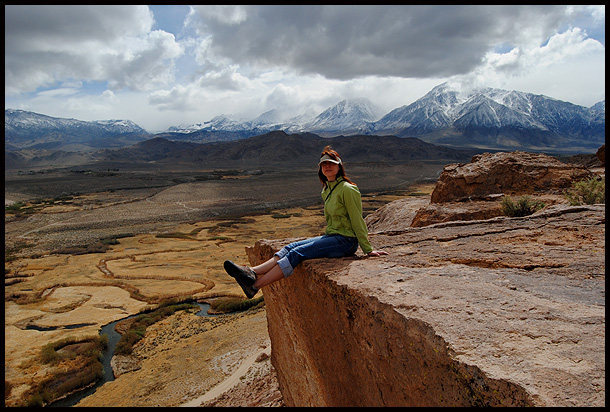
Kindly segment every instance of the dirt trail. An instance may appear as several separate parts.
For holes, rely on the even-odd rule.
[[[233,387],[239,382],[241,377],[247,372],[257,359],[265,350],[256,351],[246,358],[243,359],[241,364],[235,372],[223,381],[213,387],[207,392],[199,397],[178,406],[182,407],[194,407],[199,406],[203,403],[214,399]]]

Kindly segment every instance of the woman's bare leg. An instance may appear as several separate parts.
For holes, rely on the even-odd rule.
[[[258,275],[264,275],[274,267],[279,259],[279,257],[275,256],[275,255],[267,261],[257,266],[251,267],[252,270]]]
[[[261,264],[256,266],[250,267],[257,275],[257,279],[252,286],[257,289],[259,289],[272,283],[283,278],[284,275],[279,265],[276,264],[280,257],[274,256],[265,262]]]
[[[253,285],[257,290],[272,283],[283,278],[284,275],[279,265],[273,262],[273,267],[264,274],[256,279]],[[268,260],[265,264],[269,262]]]

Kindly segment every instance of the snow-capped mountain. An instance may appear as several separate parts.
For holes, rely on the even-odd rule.
[[[451,89],[447,83],[443,83],[412,104],[403,106],[393,110],[375,123],[374,130],[400,134],[421,135],[451,126],[456,122],[462,126],[469,125],[487,127],[499,127],[513,124],[525,127],[544,128],[543,125],[531,118],[532,104],[526,93],[488,88],[474,91],[467,94]]]
[[[376,122],[371,130],[371,134],[394,134],[401,137],[412,136],[433,143],[451,144],[458,146],[471,146],[505,148],[573,147],[598,147],[604,142],[605,130],[605,101],[588,108],[548,97],[529,93],[490,88],[475,89],[466,93],[451,88],[447,83],[443,83],[412,104],[403,106],[393,110]]]
[[[195,131],[223,131],[242,132],[252,130],[258,133],[276,130],[282,130],[292,132],[311,132],[323,135],[357,133],[364,133],[370,129],[370,124],[379,118],[379,109],[372,104],[368,99],[360,98],[343,100],[320,113],[316,116],[310,111],[301,114],[285,120],[278,109],[268,110],[250,121],[237,121],[223,115],[218,116],[207,122],[190,125],[169,128],[167,132],[191,133]]]
[[[179,133],[191,133],[202,129],[207,126],[203,123],[197,123],[193,124],[187,125],[170,126],[167,131],[168,132]]]
[[[59,118],[22,110],[5,109],[5,131],[11,132],[20,131],[25,129],[36,130],[58,130],[72,128],[96,127],[106,132],[119,134],[126,133],[146,133],[146,131],[130,120],[114,120],[84,121],[75,119]]]
[[[379,130],[391,134],[398,134],[405,129],[409,129],[415,134],[423,134],[427,132],[446,127],[450,125],[453,115],[454,107],[461,103],[463,99],[458,99],[458,93],[454,91],[442,92],[440,88],[436,87],[423,97],[409,105],[402,106],[391,111],[376,122],[373,127],[373,130]]]
[[[476,94],[460,105],[454,107],[452,111],[454,117],[449,119],[449,125],[453,124],[458,129],[463,130],[469,127],[499,128],[509,126],[531,129],[548,130],[545,126],[534,118],[524,110],[520,110],[525,103],[520,99],[515,99],[516,105],[504,104],[486,94]]]
[[[189,133],[203,130],[208,131],[240,131],[252,128],[249,122],[243,123],[232,119],[225,115],[218,115],[210,120],[202,123],[197,123],[186,126],[169,127],[168,132]]]
[[[336,133],[343,134],[365,133],[370,130],[370,124],[378,119],[378,109],[368,99],[362,98],[343,100],[331,107],[325,110],[310,122],[303,125],[303,131],[309,131],[315,133],[319,133],[323,135]]]
[[[315,119],[318,114],[311,108],[307,108],[304,112],[298,115],[292,117],[280,124],[279,127],[273,127],[272,130],[283,130],[289,133],[299,133],[305,131],[304,125],[310,123]]]
[[[283,124],[284,120],[280,112],[276,109],[272,109],[263,113],[251,121],[250,124],[255,127],[266,127]]]
[[[599,102],[594,105],[589,109],[595,118],[601,117],[602,118],[606,117],[605,116],[605,100]]]
[[[139,141],[139,137],[148,136],[146,131],[130,120],[115,120],[85,121],[74,119],[58,118],[28,111],[5,109],[5,143],[8,148],[51,148],[55,149],[69,147],[78,150],[94,148],[123,146],[127,143]]]

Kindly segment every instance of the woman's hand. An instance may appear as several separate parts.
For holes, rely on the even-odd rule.
[[[387,254],[389,253],[382,250],[376,251],[374,250],[370,252],[365,256],[369,257],[373,257],[385,255],[389,255]]]

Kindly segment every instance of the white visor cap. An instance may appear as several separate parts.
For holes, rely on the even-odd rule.
[[[324,162],[331,162],[336,164],[340,164],[342,163],[340,158],[337,160],[334,159],[327,154],[325,154],[320,158],[319,165]]]

